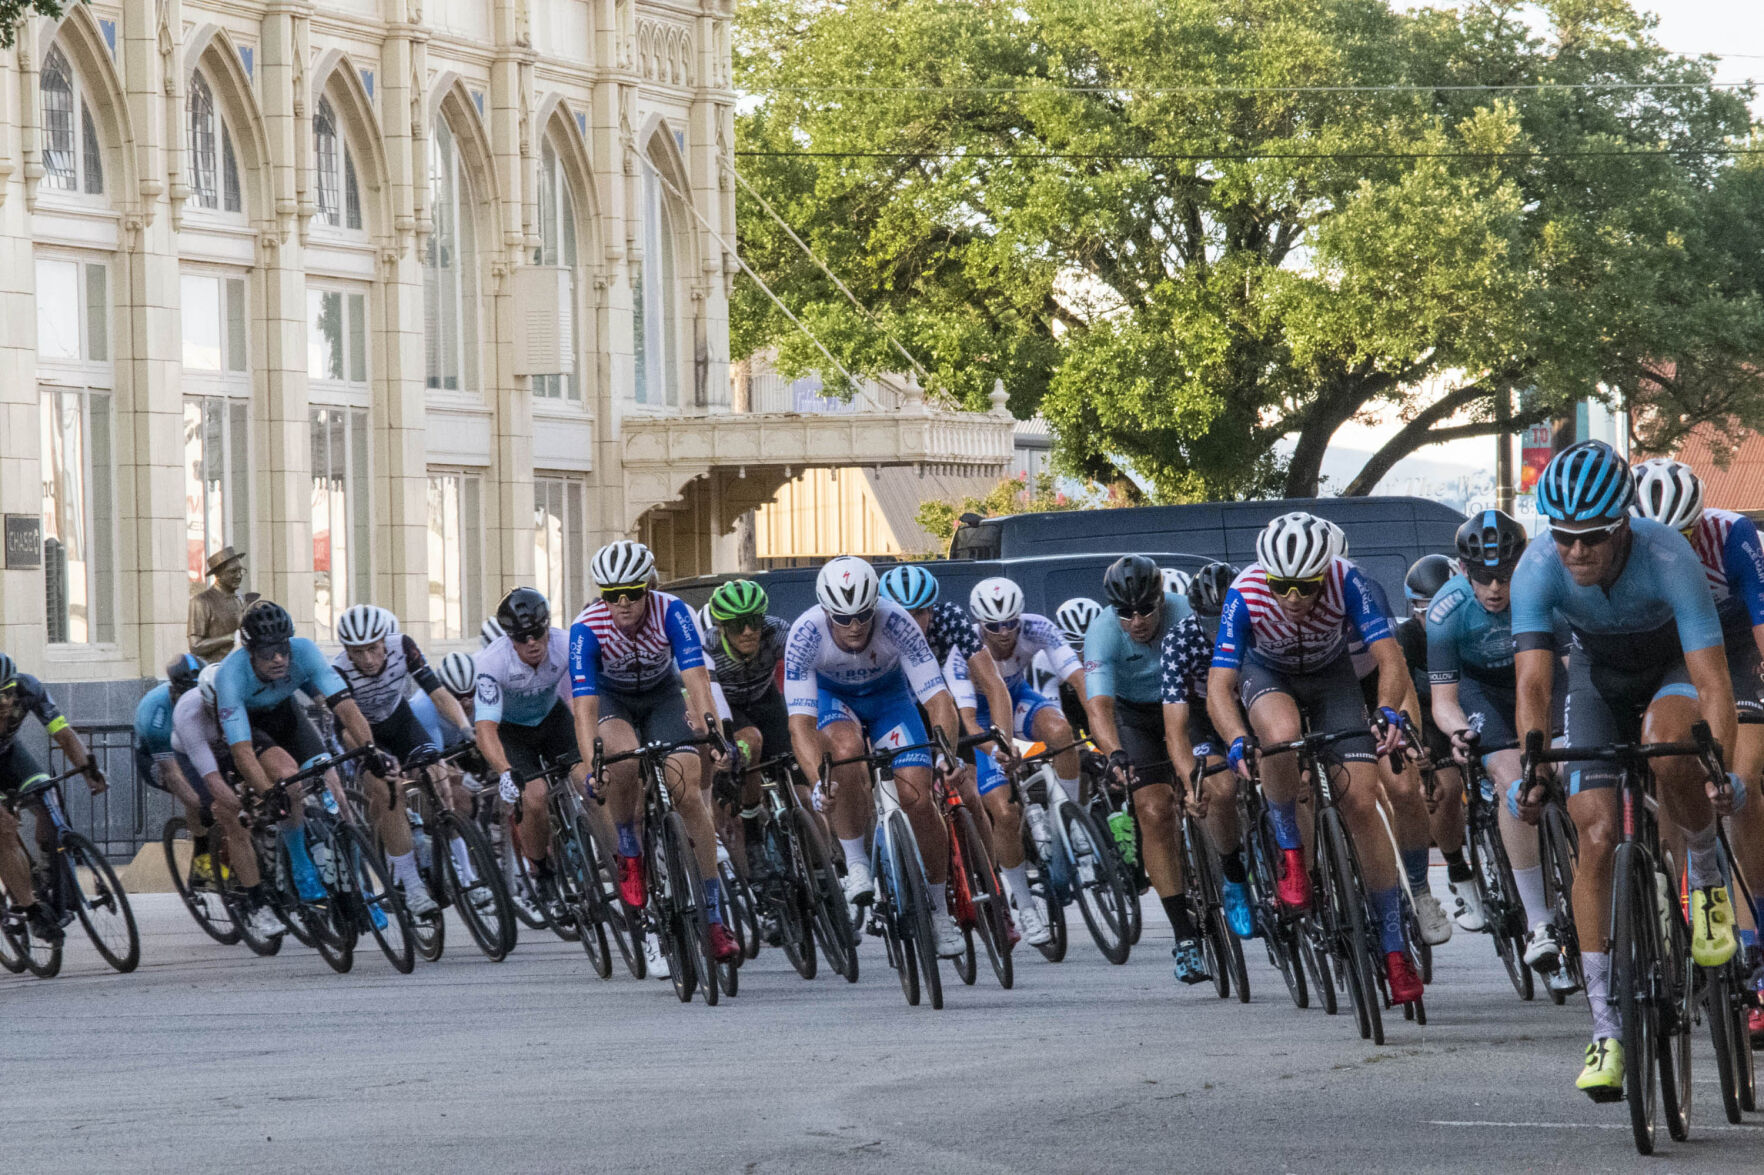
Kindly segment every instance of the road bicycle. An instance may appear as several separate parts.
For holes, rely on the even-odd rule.
[[[1096,947],[1111,964],[1125,964],[1132,948],[1129,920],[1137,914],[1137,895],[1130,896],[1123,864],[1108,826],[1097,821],[1090,807],[1067,795],[1051,767],[1053,758],[1081,744],[1065,747],[1034,750],[1002,766],[1024,811],[1023,834],[1026,858],[1032,867],[1030,887],[1035,900],[1043,906],[1051,933],[1049,942],[1037,948],[1051,962],[1061,962],[1069,946],[1065,906],[1075,901]]]
[[[480,952],[495,963],[503,960],[516,943],[518,927],[500,867],[476,822],[453,811],[439,790],[439,781],[447,779],[444,768],[475,753],[475,745],[467,742],[450,751],[421,750],[403,763],[397,784],[406,790],[407,811],[420,872],[437,908],[433,914],[412,920],[417,952],[427,961],[439,960],[445,945],[446,909],[454,908]],[[469,882],[462,877],[453,845],[461,845],[472,877]]]
[[[1466,736],[1464,777],[1467,795],[1465,816],[1467,846],[1475,885],[1485,916],[1485,931],[1492,937],[1496,951],[1520,1000],[1529,1001],[1535,997],[1534,971],[1523,960],[1529,932],[1525,912],[1499,826],[1499,806],[1502,800],[1482,763],[1484,756],[1518,748],[1517,741],[1484,749],[1477,734],[1473,731]]]
[[[817,946],[832,971],[855,983],[859,974],[855,933],[823,830],[814,813],[802,800],[794,784],[795,759],[787,753],[752,767],[761,779],[758,852],[749,852],[750,859],[762,862],[762,870],[748,879],[758,905],[775,919],[781,948],[802,979],[813,979],[818,972]]]
[[[1201,930],[1202,951],[1219,998],[1229,998],[1235,988],[1239,1003],[1250,1003],[1250,987],[1241,942],[1230,928],[1223,906],[1223,878],[1221,860],[1200,819],[1195,815],[1187,797],[1190,787],[1197,793],[1205,776],[1231,770],[1228,764],[1197,762],[1194,772],[1185,779],[1179,771],[1174,782],[1176,810],[1180,821],[1179,849],[1185,886],[1184,898],[1195,926]]]
[[[938,770],[934,775],[933,800],[946,824],[948,851],[948,911],[965,938],[964,953],[950,961],[964,985],[973,985],[978,974],[974,940],[978,936],[1000,986],[1008,990],[1015,984],[1012,951],[1016,936],[1003,890],[979,821],[950,776]],[[958,753],[989,741],[1003,745],[1004,736],[995,730],[965,737],[954,748]]]

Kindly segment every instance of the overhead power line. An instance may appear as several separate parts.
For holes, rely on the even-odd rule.
[[[742,91],[747,94],[824,93],[881,94],[894,93],[995,94],[1125,94],[1135,96],[1194,94],[1279,94],[1483,92],[1592,90],[1601,91],[1706,90],[1743,89],[1761,84],[1755,79],[1727,82],[1581,82],[1501,84],[1493,83],[1342,85],[1199,85],[1142,88],[1129,85],[1064,86],[1058,85],[1006,86],[886,85],[813,85],[762,87]]]
[[[1301,152],[1285,151],[1128,152],[1100,153],[1068,152],[1002,152],[955,150],[933,151],[888,151],[736,150],[737,157],[998,160],[1166,161],[1337,160],[1494,159],[1544,159],[1764,155],[1764,147],[1724,146],[1611,150],[1528,151]]]

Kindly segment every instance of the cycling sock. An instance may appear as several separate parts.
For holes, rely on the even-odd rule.
[[[408,852],[402,855],[387,855],[395,881],[403,887],[407,895],[414,894],[420,890],[427,892],[416,862],[414,852]]]
[[[617,836],[617,851],[622,856],[633,858],[640,856],[642,851],[640,842],[635,830],[634,822],[617,822],[616,828]]]
[[[1550,919],[1552,913],[1546,903],[1542,865],[1524,869],[1513,868],[1513,877],[1524,909],[1527,926]]]
[[[948,894],[947,883],[927,883],[928,892],[932,914],[947,914],[948,908]]]
[[[1471,867],[1465,857],[1462,848],[1451,852],[1442,854],[1447,865],[1449,881],[1460,884],[1472,880],[1474,875]]]
[[[1405,945],[1400,887],[1394,886],[1368,895],[1378,923],[1381,948],[1385,953],[1404,950]]]
[[[1060,787],[1065,793],[1067,798],[1075,802],[1079,801],[1080,781],[1076,778],[1055,777]]]
[[[1302,842],[1297,816],[1297,800],[1284,802],[1269,801],[1269,812],[1276,842],[1283,851],[1301,848]]]
[[[1426,847],[1410,849],[1403,849],[1401,855],[1405,872],[1411,889],[1418,894],[1424,890],[1429,890],[1428,871],[1430,850]]]
[[[860,836],[855,838],[840,838],[840,843],[848,869],[859,862],[867,865],[868,861],[864,837]]]
[[[1247,877],[1241,848],[1234,850],[1221,856],[1221,869],[1225,881],[1235,884],[1245,884]]]
[[[1033,901],[1027,874],[1027,863],[1023,862],[1013,868],[1001,869],[1000,872],[1010,892],[1013,902],[1019,910],[1031,909]]]
[[[297,871],[304,869],[315,869],[309,852],[304,825],[280,830],[280,836],[288,851],[292,867]]]
[[[456,874],[462,885],[470,886],[477,881],[471,862],[468,848],[463,838],[455,837],[450,841],[450,850]]]
[[[1175,938],[1179,941],[1196,938],[1200,935],[1193,921],[1192,915],[1185,897],[1181,895],[1162,897],[1160,900],[1173,929]]]
[[[1688,880],[1691,888],[1697,889],[1724,884],[1720,868],[1716,823],[1712,820],[1706,828],[1698,831],[1685,831],[1684,836],[1688,859]]]
[[[708,921],[713,924],[720,924],[722,920],[721,897],[721,887],[719,878],[709,878],[702,881],[705,908]]]
[[[1585,981],[1585,989],[1593,1015],[1593,1039],[1621,1037],[1621,1026],[1618,1010],[1609,1000],[1609,955],[1605,952],[1582,952],[1581,959]]]

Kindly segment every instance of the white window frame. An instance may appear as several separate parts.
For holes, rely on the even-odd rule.
[[[313,403],[309,409],[312,488],[311,501],[314,554],[315,620],[320,641],[333,641],[335,621],[346,607],[371,600],[373,564],[371,534],[373,513],[369,417],[369,408],[354,405]],[[322,570],[317,550],[321,533],[328,536],[328,557]],[[343,513],[343,544],[336,542],[339,531],[335,514]],[[341,453],[333,443],[335,428],[342,433]]]
[[[582,575],[586,566],[585,541],[586,481],[578,476],[538,473],[534,481],[534,527],[535,581],[559,615],[571,615],[586,602],[586,585]]]
[[[336,105],[322,94],[316,105],[312,119],[315,201],[317,208],[315,227],[353,237],[365,236],[359,182],[349,137],[336,111]],[[326,160],[321,126],[327,122],[334,148],[331,159]],[[329,208],[326,199],[327,191],[331,199]]]
[[[105,188],[103,148],[80,75],[64,48],[54,43],[46,52],[39,76],[39,104],[42,115],[42,153],[45,172],[38,189],[39,195],[76,203],[104,202]],[[50,162],[57,152],[52,143],[46,81],[57,61],[63,66],[70,90],[70,169],[58,169]],[[71,187],[61,186],[60,176],[70,175]]]
[[[223,220],[243,223],[246,219],[245,196],[241,180],[234,137],[216,96],[214,84],[199,67],[191,71],[183,116],[189,189],[188,207],[201,214]],[[198,132],[206,132],[212,155],[199,149]],[[202,173],[210,167],[214,186],[206,188],[201,181]],[[203,95],[207,108],[206,112],[197,110],[199,94]],[[207,122],[206,126],[199,124],[199,118]]]
[[[432,227],[423,258],[424,298],[425,388],[430,392],[476,397],[481,387],[482,320],[480,310],[476,209],[470,177],[460,154],[459,143],[444,115],[436,115],[430,139],[429,178]]]
[[[664,190],[656,163],[645,158],[642,168],[642,222],[643,252],[633,296],[633,325],[635,356],[634,397],[638,404],[660,408],[680,407],[678,227],[674,222],[672,200]]]
[[[250,402],[252,387],[250,281],[248,274],[232,270],[186,267],[179,273],[180,355],[188,357],[190,316],[196,303],[188,294],[189,283],[214,282],[219,371],[186,364],[182,371],[183,411],[186,436],[183,454],[187,571],[193,583],[206,578],[205,558],[228,543],[247,550],[251,547],[252,497]],[[219,476],[210,476],[218,460]],[[219,440],[218,455],[211,443]]]
[[[371,325],[369,318],[369,291],[367,287],[310,276],[307,285],[307,346],[309,395],[316,402],[365,406],[371,402],[372,356]],[[321,302],[334,300],[340,317],[340,376],[316,369],[322,334],[315,326],[315,313],[322,312]]]
[[[430,466],[428,472],[426,524],[429,555],[429,606],[430,638],[437,640],[463,639],[476,629],[486,614],[483,601],[484,477],[482,470]]]
[[[534,249],[534,264],[567,268],[570,272],[570,313],[575,326],[571,336],[575,342],[566,371],[532,376],[532,388],[536,408],[577,407],[584,406],[582,344],[581,282],[579,269],[581,224],[576,214],[576,201],[562,157],[549,134],[542,141],[537,200],[539,246]]]

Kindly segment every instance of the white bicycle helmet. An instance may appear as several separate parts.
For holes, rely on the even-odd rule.
[[[495,617],[491,616],[485,619],[480,629],[481,647],[486,647],[503,637],[505,633],[502,627]]]
[[[701,639],[715,627],[715,621],[712,616],[709,601],[698,610],[695,615],[699,628],[699,634]]]
[[[211,713],[216,710],[217,704],[217,681],[221,666],[219,661],[205,666],[198,676],[198,689],[203,703]]]
[[[869,610],[876,605],[879,594],[879,582],[876,572],[868,562],[855,556],[838,556],[826,563],[818,574],[816,584],[816,597],[829,614],[840,616],[849,616]]]
[[[1349,549],[1349,542],[1346,533],[1338,524],[1328,519],[1320,519],[1328,529],[1334,545],[1333,552],[1336,557],[1346,557]]]
[[[1274,518],[1257,538],[1256,547],[1259,562],[1267,575],[1284,579],[1306,579],[1322,574],[1336,555],[1336,541],[1326,520],[1304,512],[1293,512]]]
[[[386,609],[370,604],[357,604],[345,610],[338,620],[336,629],[338,638],[343,645],[353,647],[367,646],[385,640],[397,631],[397,625],[392,613]]]
[[[1653,520],[1677,530],[1683,530],[1694,525],[1700,520],[1703,510],[1703,488],[1699,478],[1689,466],[1669,458],[1654,458],[1634,467],[1636,498],[1630,508],[1632,515]]]
[[[1064,601],[1056,610],[1054,620],[1067,642],[1077,648],[1082,647],[1088,627],[1103,610],[1102,605],[1091,598],[1078,597]]]
[[[1162,568],[1161,573],[1164,591],[1185,597],[1192,579],[1188,573],[1174,568]]]
[[[1005,623],[1018,619],[1023,612],[1024,598],[1021,589],[1009,578],[993,577],[981,581],[972,590],[970,596],[970,611],[974,618],[983,623]]]
[[[645,584],[656,569],[654,557],[647,545],[631,540],[617,540],[600,548],[592,558],[591,571],[597,584],[603,588],[631,585]]]
[[[457,698],[465,698],[475,692],[477,674],[474,657],[469,653],[457,651],[447,654],[441,661],[437,670],[441,683]]]

